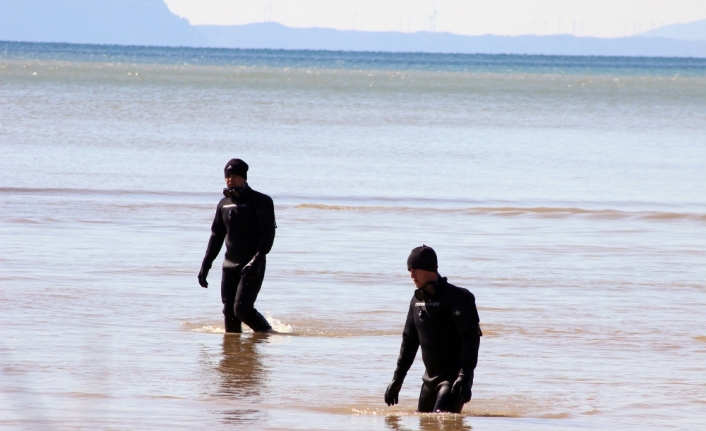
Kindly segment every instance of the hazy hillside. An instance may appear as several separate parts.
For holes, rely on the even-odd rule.
[[[639,36],[650,37],[661,37],[679,40],[697,40],[706,41],[706,19],[689,23],[669,25],[640,34]]]
[[[701,41],[697,35],[706,33],[706,21],[658,29],[638,37],[612,39],[580,38],[568,35],[507,37],[503,36],[466,36],[447,33],[418,32],[414,33],[342,31],[322,28],[296,29],[273,23],[261,23],[236,26],[191,26],[187,20],[172,14],[163,0],[0,0],[0,40],[11,41],[60,42],[100,44],[250,48],[368,51],[510,54],[706,57],[706,36]]]
[[[194,45],[195,32],[186,19],[180,18],[170,12],[163,0],[0,0],[0,40],[109,44],[164,45]]]
[[[706,42],[696,41],[679,41],[660,38],[621,38],[617,39],[581,38],[568,35],[542,36],[467,36],[444,33],[419,32],[415,33],[343,31],[319,28],[299,29],[286,27],[276,23],[261,23],[236,26],[195,26],[201,36],[201,43],[214,47],[331,50],[409,52],[513,54],[574,55],[706,57]]]

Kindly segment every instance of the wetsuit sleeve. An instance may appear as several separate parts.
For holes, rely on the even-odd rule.
[[[394,375],[394,380],[404,380],[405,376],[412,365],[420,344],[417,329],[414,323],[414,306],[413,301],[410,305],[402,337],[402,343],[396,369]]]
[[[211,268],[213,262],[219,253],[222,247],[227,231],[227,229],[222,218],[220,204],[217,208],[211,228],[211,234],[203,261],[202,266],[207,269]]]
[[[460,360],[461,364],[461,370],[459,374],[470,379],[472,383],[474,374],[474,370],[477,364],[479,346],[481,333],[479,323],[479,318],[475,302],[475,297],[471,293],[466,291],[464,295],[458,300],[452,310],[456,327],[459,332],[462,341],[461,356]]]
[[[261,236],[256,251],[262,255],[269,253],[273,245],[274,239],[275,237],[276,225],[273,200],[267,197],[257,209],[256,212],[257,221],[261,232]]]

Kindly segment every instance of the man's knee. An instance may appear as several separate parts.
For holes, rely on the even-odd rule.
[[[222,311],[223,315],[226,317],[231,318],[235,317],[234,311],[234,307],[226,303],[225,302]]]
[[[246,319],[253,314],[254,308],[251,304],[240,302],[235,302],[233,309],[235,316],[242,320],[244,318]]]

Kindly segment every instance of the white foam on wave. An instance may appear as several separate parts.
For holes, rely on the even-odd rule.
[[[225,331],[223,324],[208,320],[201,320],[194,322],[189,321],[182,323],[181,327],[187,332],[200,333],[204,333],[223,334]],[[292,333],[293,331],[292,326],[283,322],[278,319],[271,316],[270,312],[266,312],[265,317],[275,332],[280,333]],[[243,325],[243,333],[251,333],[253,332],[247,325]]]
[[[265,314],[266,319],[272,327],[275,332],[282,333],[292,333],[293,329],[291,325],[284,323],[278,319],[272,317],[268,310]]]
[[[224,325],[220,324],[211,322],[203,321],[191,322],[187,321],[182,323],[181,325],[184,330],[188,332],[201,333],[225,333]]]

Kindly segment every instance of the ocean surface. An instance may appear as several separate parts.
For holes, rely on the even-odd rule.
[[[694,430],[704,426],[706,406],[706,60],[681,59],[405,54],[227,50],[0,43],[0,429],[37,430],[575,430]],[[423,367],[419,353],[395,407],[385,406],[382,396],[395,368],[407,306],[414,288],[405,267],[409,250],[423,243],[437,249],[441,275],[476,294],[483,332],[472,400],[459,416],[415,414]],[[223,335],[217,259],[209,289],[199,288],[196,278],[223,183],[222,166],[234,156],[250,163],[249,184],[274,198],[278,228],[257,308],[268,316],[279,335]]]

